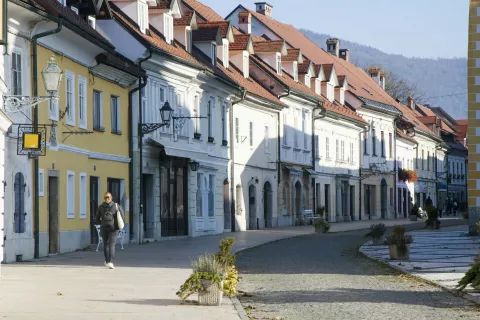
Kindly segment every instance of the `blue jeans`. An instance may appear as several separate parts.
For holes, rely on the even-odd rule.
[[[103,241],[103,242],[105,261],[107,263],[113,262],[115,254],[115,251],[116,239],[118,235],[118,231],[114,230],[106,230],[106,229],[102,227],[101,230],[101,234]]]

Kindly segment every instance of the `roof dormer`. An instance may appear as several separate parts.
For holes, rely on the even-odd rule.
[[[316,94],[321,95],[321,87],[322,81],[325,81],[326,79],[325,73],[323,67],[324,66],[320,64],[316,65],[318,64],[314,65],[314,66],[316,78],[314,80],[315,84],[314,89],[316,93]]]
[[[197,18],[195,11],[186,11],[182,18],[178,18],[174,19],[174,38],[184,46],[187,52],[191,53],[192,45],[192,31],[198,29]]]
[[[243,11],[238,13],[238,24],[239,28],[243,33],[247,34],[251,34],[252,20],[252,16],[250,12],[247,11]]]
[[[217,47],[222,45],[223,43],[219,26],[200,26],[199,24],[199,29],[193,31],[192,37],[193,43],[198,49],[211,58],[212,65],[216,67],[217,57]]]
[[[347,77],[344,75],[340,75],[342,76],[338,76],[338,86],[335,87],[335,100],[341,104],[342,105],[344,105],[345,101],[345,92],[348,88],[348,84]]]
[[[303,64],[299,64],[298,68],[299,76],[299,81],[301,82],[308,87],[311,88],[311,80],[315,75],[315,71],[313,63],[309,60],[305,60]]]
[[[288,55],[286,44],[284,40],[277,40],[271,41],[263,40],[259,40],[254,42],[253,47],[254,45],[255,54],[257,55],[280,75],[282,74],[282,57]]]
[[[337,77],[335,68],[333,64],[324,64],[323,67],[324,74],[326,79],[322,81],[321,88],[321,93],[331,102],[333,102],[335,98],[335,87],[339,86],[338,77]]]
[[[250,35],[239,34],[234,36],[234,42],[229,46],[230,60],[237,68],[241,70],[245,78],[249,78],[250,70],[250,55],[254,54],[254,48],[252,39]]]
[[[282,62],[282,69],[293,77],[295,81],[298,81],[298,64],[304,63],[303,62],[303,56],[300,49],[288,49],[287,51],[287,55],[283,57]]]
[[[199,29],[210,27],[218,27],[220,30],[222,40],[222,44],[217,47],[217,55],[222,62],[224,67],[227,68],[229,67],[229,59],[230,61],[229,49],[230,43],[234,43],[234,36],[232,26],[230,22],[226,21],[220,21],[216,22],[199,22]]]
[[[155,5],[148,7],[148,13],[149,23],[165,37],[165,41],[169,44],[172,44],[174,39],[174,19],[182,18],[185,14],[183,8],[180,4],[179,0],[175,0],[163,1],[157,0]]]

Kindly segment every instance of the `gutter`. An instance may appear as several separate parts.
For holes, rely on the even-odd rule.
[[[231,101],[231,108],[229,116],[230,126],[229,124],[230,130],[230,146],[231,174],[230,172],[231,178],[230,188],[231,196],[231,231],[235,233],[236,220],[235,218],[236,214],[235,209],[236,207],[234,175],[235,175],[234,146],[234,125],[233,121],[234,117],[233,110],[234,112],[233,106],[244,101],[246,97],[247,91],[245,88],[241,88],[241,98]]]
[[[34,190],[34,258],[37,259],[39,258],[39,197],[38,179],[39,173],[39,158],[35,156],[34,161],[33,186]],[[38,97],[38,73],[37,50],[37,39],[59,33],[62,29],[63,18],[58,20],[58,25],[56,29],[37,34],[32,37],[32,85],[33,97]],[[38,105],[35,105],[33,109],[33,122],[34,132],[38,132]]]
[[[359,220],[362,220],[362,214],[361,216],[362,206],[362,180],[361,176],[362,170],[362,156],[363,156],[361,151],[362,149],[362,141],[361,137],[362,133],[365,134],[370,131],[371,127],[370,123],[365,128],[364,130],[359,132],[360,139],[359,140],[359,189]],[[369,218],[370,220],[370,215]]]
[[[133,133],[133,94],[138,91],[139,91],[145,87],[147,83],[148,76],[144,75],[143,77],[138,76],[138,86],[135,88],[129,91],[129,117],[128,121],[129,135],[129,156],[131,160],[129,164],[129,197],[130,201],[129,206],[129,225],[130,241],[134,240],[134,216],[133,212],[134,206],[134,193],[133,188],[134,184],[134,180],[133,145],[133,141],[132,137]],[[138,62],[138,66],[139,72],[144,71],[141,66],[143,62],[151,58],[152,54],[149,50],[149,54],[146,58],[141,58]],[[141,96],[139,92],[140,99],[139,97],[139,113],[142,110],[141,105]],[[142,85],[142,77],[144,82]],[[139,132],[137,132],[138,137]],[[141,185],[140,188],[141,191]]]
[[[281,161],[281,143],[280,134],[281,124],[280,126],[281,120],[281,112],[278,112],[277,131],[277,153],[278,157],[277,166],[277,184],[280,185]],[[286,87],[287,91],[287,92],[278,96],[279,101],[282,98],[287,97],[289,96],[291,92],[289,87],[288,86]]]
[[[316,168],[315,162],[316,164],[316,160],[315,156],[316,152],[315,133],[315,120],[317,120],[322,119],[326,117],[327,113],[326,109],[323,106],[323,101],[321,105],[322,106],[315,107],[312,112],[312,164],[314,172]],[[317,203],[316,194],[316,186],[315,179],[316,178],[312,177],[313,202],[314,210],[315,208],[314,215],[316,212],[316,208],[318,207]],[[315,117],[314,114],[315,110],[319,110],[317,109],[322,109],[320,112],[318,117]]]

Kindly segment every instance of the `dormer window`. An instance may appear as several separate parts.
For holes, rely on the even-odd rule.
[[[186,36],[185,34],[186,43],[185,47],[187,51],[187,52],[191,53],[192,36],[192,34],[191,30],[187,29],[186,30]]]
[[[228,42],[224,43],[223,44],[223,56],[222,54],[223,65],[225,68],[229,68],[229,46]]]
[[[173,38],[173,20],[172,16],[168,15],[169,14],[164,14],[164,29],[165,27],[164,34],[165,38],[167,43],[172,44]]]
[[[294,81],[298,82],[298,63],[299,62],[295,61],[293,63],[293,73]]]
[[[212,43],[212,63],[215,67],[216,64],[217,58],[217,45],[214,43]]]
[[[96,19],[95,17],[90,15],[89,17],[88,15],[88,23],[94,30],[96,27]]]
[[[243,59],[243,73],[245,78],[249,78],[249,56],[248,52],[244,52]]]
[[[277,65],[276,63],[277,67],[277,74],[281,75],[282,73],[282,65],[281,54],[279,53],[276,54],[277,58]]]
[[[305,85],[310,88],[311,86],[311,78],[308,74],[306,75],[305,76]]]
[[[138,25],[142,33],[146,33],[146,29],[148,28],[149,21],[148,23],[148,6],[145,2],[139,1],[137,2],[138,6]]]

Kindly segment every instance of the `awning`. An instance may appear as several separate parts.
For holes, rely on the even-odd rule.
[[[206,156],[208,156],[208,152],[202,150],[197,148],[190,144],[188,146],[188,150],[176,147],[166,145],[159,140],[155,138],[147,138],[147,143],[153,146],[157,147],[164,148],[166,155],[174,157],[192,159],[200,160]]]
[[[303,171],[295,168],[295,167],[287,165],[283,165],[283,168],[290,171],[293,174],[301,174],[302,172]]]
[[[303,170],[305,171],[305,172],[313,177],[318,177],[319,175],[320,174],[315,171],[311,169],[307,168]]]

